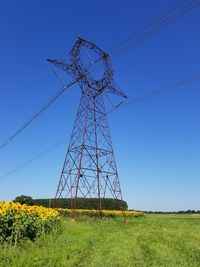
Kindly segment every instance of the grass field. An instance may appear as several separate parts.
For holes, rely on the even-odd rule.
[[[91,219],[84,219],[74,222],[69,219],[63,219],[61,233],[55,233],[38,239],[35,243],[30,242],[25,242],[14,248],[8,247],[0,247],[0,267],[7,267],[11,266],[22,267],[42,267],[46,266],[53,267],[82,266],[93,267],[118,267],[123,266],[127,267],[142,266],[156,266],[179,267],[200,266],[200,215],[146,215],[142,217],[130,219],[125,225],[122,219],[103,219],[102,221]]]

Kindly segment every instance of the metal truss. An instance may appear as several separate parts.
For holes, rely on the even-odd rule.
[[[74,217],[75,215],[77,197],[92,198],[99,198],[99,204],[98,210],[101,211],[101,199],[107,197],[113,198],[117,200],[122,200],[122,196],[118,174],[113,149],[108,123],[106,110],[103,96],[105,92],[115,94],[119,96],[126,97],[124,93],[115,86],[113,78],[113,72],[109,61],[109,57],[104,51],[100,49],[94,44],[85,40],[78,38],[73,48],[70,53],[70,64],[66,64],[64,61],[60,62],[54,59],[49,61],[71,75],[78,80],[82,93],[78,110],[64,163],[55,197],[56,199],[63,198],[71,198],[71,207],[74,211]],[[80,56],[80,51],[83,47],[87,47],[97,54],[99,58],[96,61],[102,60],[104,65],[105,69],[102,79],[98,80],[92,78],[89,68],[84,66]]]

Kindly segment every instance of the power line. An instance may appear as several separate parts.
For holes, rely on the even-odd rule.
[[[200,80],[200,74],[196,74],[198,75],[193,75],[187,78],[182,80],[163,87],[161,87],[161,88],[142,95],[135,98],[134,98],[128,102],[121,105],[116,108],[115,108],[108,112],[108,114],[112,113],[112,112],[121,108],[123,108],[133,104],[141,102],[149,98],[152,98],[156,96],[160,95],[169,91],[174,90],[178,88],[191,83],[195,81]],[[0,176],[0,179],[2,179],[10,175],[23,168],[29,164],[43,156],[51,151],[57,147],[65,142],[66,142],[67,139],[62,139],[54,145],[52,146],[46,150],[38,154],[38,155],[27,161],[15,168],[7,172]]]
[[[73,80],[67,84],[62,88],[49,100],[47,104],[46,104],[36,113],[23,125],[12,135],[3,143],[0,146],[0,150],[10,143],[14,138],[18,135],[26,128],[37,118],[54,102],[57,98],[63,94],[66,90],[67,89],[77,82],[77,80]]]
[[[180,1],[176,1],[174,5],[173,5],[169,8],[161,12],[159,16],[155,17],[149,21],[148,20],[147,24],[140,29],[135,33],[130,36],[125,40],[121,42],[110,50],[108,52],[111,54],[117,52],[118,49],[130,41],[134,38],[135,38],[150,27],[151,26],[157,22],[164,16],[165,16],[170,12],[172,11],[184,2],[186,0],[178,0]]]
[[[114,58],[125,52],[127,50],[134,45],[142,41],[173,21],[177,18],[183,15],[200,4],[200,0],[192,1],[186,1],[182,0],[177,2],[172,7],[168,9],[159,16],[148,25],[134,35],[129,38],[117,47],[113,49],[112,48],[111,54],[112,52],[111,57]],[[57,92],[55,96],[54,95],[47,104],[46,104],[21,127],[12,135],[4,142],[0,145],[0,150],[10,143],[12,140],[26,128],[37,118],[60,96],[64,93],[65,90],[74,84],[79,80],[77,79],[73,81],[72,81],[64,86],[61,90]],[[101,59],[97,59],[96,61],[91,64],[88,68],[89,68],[94,64],[100,60]],[[180,8],[180,10],[177,9]]]
[[[124,107],[135,104],[139,102],[141,102],[147,99],[160,95],[169,91],[171,91],[179,88],[184,86],[185,85],[190,84],[190,83],[195,81],[200,80],[200,74],[196,74],[198,75],[193,75],[185,79],[174,83],[160,88],[160,89],[155,90],[137,97],[133,98],[133,99],[125,103],[121,103],[123,104],[119,106],[118,109],[124,108]]]
[[[63,86],[65,86],[65,83],[60,77],[53,67],[53,65],[50,65],[50,67],[54,74],[56,78],[61,84]]]
[[[27,161],[15,168],[7,172],[0,176],[0,179],[2,179],[10,175],[23,168],[31,163],[36,160],[53,150],[62,144],[66,142],[67,139],[63,139],[61,140],[54,145],[40,153],[36,156]]]
[[[171,8],[165,12],[162,13],[159,17],[155,19],[149,24],[148,24],[135,34],[129,37],[126,41],[122,42],[119,46],[111,50],[111,57],[114,58],[118,57],[120,55],[133,46],[141,42],[152,35],[156,32],[160,30],[164,27],[178,18],[182,16],[196,7],[200,4],[200,0],[195,0],[191,1],[179,1]]]
[[[76,83],[79,79],[79,76],[78,78],[72,81],[65,85],[49,100],[47,104],[46,104],[36,113],[23,125],[12,135],[3,143],[0,146],[0,150],[10,143],[12,140],[26,128],[37,118],[60,96],[70,87]],[[60,83],[63,85],[63,82],[58,75],[54,69],[52,68],[53,71]],[[98,59],[94,61],[88,66],[88,70],[93,64],[95,64],[101,59]]]

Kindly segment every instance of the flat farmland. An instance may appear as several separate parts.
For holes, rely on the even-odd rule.
[[[0,253],[0,267],[7,267],[11,266],[22,267],[41,267],[45,266],[54,267],[80,266],[95,267],[119,267],[150,266],[163,267],[181,267],[200,266],[200,215],[145,215],[141,217],[129,219],[125,224],[122,218],[112,219],[107,218],[100,220],[90,218],[86,219],[83,218],[77,221],[72,221],[68,218],[62,218],[62,231],[44,236],[34,242],[28,241],[24,241],[15,247],[7,246],[1,246]]]

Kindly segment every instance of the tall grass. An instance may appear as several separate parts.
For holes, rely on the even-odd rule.
[[[0,254],[0,267],[7,267],[11,266],[20,267],[41,267],[45,266],[54,267],[83,266],[92,267],[118,267],[122,266],[127,267],[132,267],[136,266],[141,267],[145,266],[166,267],[200,267],[200,216],[196,215],[145,215],[147,216],[131,219],[125,224],[121,218],[115,219],[105,219],[101,220],[91,219],[83,219],[75,222],[68,219],[63,219],[62,224],[62,233],[53,234],[40,238],[35,242],[26,242],[15,248],[11,247],[1,247]]]

